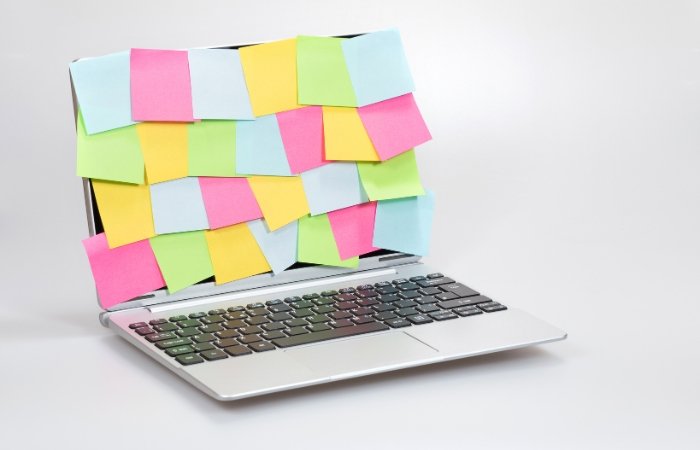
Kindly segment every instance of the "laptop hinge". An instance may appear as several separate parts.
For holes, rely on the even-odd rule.
[[[148,306],[148,310],[154,313],[178,309],[188,308],[215,302],[230,301],[254,296],[265,295],[270,295],[291,290],[311,288],[329,284],[341,283],[350,281],[384,276],[397,274],[396,268],[383,268],[345,275],[334,276],[302,281],[280,285],[267,287],[261,287],[247,290],[202,297],[190,300],[182,300],[174,302]]]

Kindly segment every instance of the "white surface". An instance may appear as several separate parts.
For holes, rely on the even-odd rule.
[[[399,448],[698,448],[699,362],[700,176],[700,7],[698,2],[588,1],[318,1],[299,8],[289,1],[193,2],[123,0],[118,2],[11,2],[0,14],[2,154],[0,218],[0,277],[7,288],[0,297],[0,424],[4,448],[46,448],[61,443],[74,448],[179,448],[217,445],[318,448]],[[228,404],[216,404],[98,325],[90,272],[79,241],[86,236],[80,181],[74,174],[74,138],[67,64],[72,59],[133,47],[180,48],[288,37],[297,34],[338,34],[390,26],[400,27],[418,87],[416,94],[435,139],[419,150],[423,179],[436,193],[438,203],[432,256],[427,261],[504,303],[521,307],[569,331],[569,340],[536,349],[513,352]]]

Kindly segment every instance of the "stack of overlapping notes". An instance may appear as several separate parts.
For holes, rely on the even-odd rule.
[[[157,50],[139,49],[75,61],[69,68],[79,107],[77,122],[77,174],[91,181],[104,231],[84,241],[102,306],[109,307],[166,286],[170,294],[213,276],[217,285],[266,272],[279,273],[297,262],[356,268],[359,256],[382,248],[421,256],[427,252],[433,209],[433,196],[420,182],[414,147],[432,139],[413,97],[414,86],[398,31],[388,30],[347,38],[300,36],[296,38],[232,49]]]

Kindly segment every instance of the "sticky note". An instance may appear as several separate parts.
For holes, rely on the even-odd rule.
[[[369,137],[381,159],[385,160],[393,157],[431,139],[430,133],[417,106],[412,93],[401,96],[366,106],[357,109]]]
[[[87,135],[81,113],[79,111],[77,123],[77,175],[81,177],[116,181],[139,184],[144,183],[144,162],[135,126],[131,126],[107,131],[92,135]]]
[[[123,302],[163,287],[165,283],[148,240],[139,241],[116,248],[110,249],[104,232],[82,241],[88,257],[101,306],[106,309]]]
[[[323,117],[322,108],[318,106],[310,106],[276,114],[282,140],[291,173],[296,174],[325,165],[324,153]]]
[[[298,99],[300,104],[342,106],[357,106],[357,102],[346,64],[342,46],[344,39],[331,37],[298,36],[297,41],[297,59]]]
[[[411,92],[416,90],[404,52],[399,32],[394,29],[367,34],[344,40],[342,45],[348,70],[350,75],[359,106],[371,104]]]
[[[425,193],[419,176],[415,152],[411,150],[385,161],[377,163],[365,162],[357,163],[359,173],[364,189],[370,200],[381,200],[422,195]]]
[[[340,259],[346,259],[372,252],[379,249],[372,245],[374,232],[374,227],[376,207],[376,202],[369,202],[334,211],[328,213],[328,217],[338,250]]]
[[[291,172],[283,144],[276,115],[261,116],[254,121],[245,121],[237,122],[236,129],[236,169],[238,173],[249,175],[265,175],[288,176]]]
[[[171,294],[212,276],[213,270],[204,231],[192,231],[194,232],[176,233],[156,236],[150,239],[151,246],[155,255],[162,274],[167,284],[168,292]]]
[[[228,178],[200,177],[199,182],[210,228],[214,229],[252,220],[262,217],[262,213],[246,178]]]
[[[192,101],[188,57],[188,51],[142,49],[131,49],[130,66],[132,120],[146,121],[189,122],[193,121]]]
[[[299,219],[298,243],[297,256],[299,261],[303,262],[336,266],[346,267],[350,268],[358,266],[359,261],[358,257],[354,257],[343,260],[340,258],[330,223],[326,214],[315,216],[306,216]]]
[[[361,186],[356,163],[352,162],[335,162],[305,172],[301,174],[305,192],[311,215],[316,215],[365,202],[368,200]]]
[[[70,71],[76,96],[85,120],[85,128],[88,135],[135,124],[131,118],[130,83],[130,53],[126,51],[98,57],[83,59],[70,64]]]
[[[189,176],[214,176],[231,177],[236,176],[236,122],[221,120],[203,120],[188,125],[189,159]]]
[[[323,125],[325,140],[325,160],[370,161],[379,161],[380,159],[366,131],[356,108],[324,106],[322,109],[323,113]]]
[[[297,95],[296,38],[239,48],[239,53],[253,110],[254,116],[262,116],[298,108]]]
[[[252,177],[248,180],[264,216],[268,229],[273,231],[309,213],[309,207],[305,195],[302,181],[300,177]]]
[[[151,211],[150,191],[148,185],[138,185],[96,180],[90,180],[96,198],[99,214],[110,248],[116,247],[152,237],[155,233]]]
[[[188,177],[150,185],[151,201],[156,234],[173,233],[207,229],[209,226],[199,183],[196,177]]]
[[[263,253],[253,235],[245,223],[241,223],[218,229],[205,232],[213,269],[216,284],[222,284],[254,275],[270,271],[270,267]]]
[[[228,49],[190,49],[188,53],[188,57],[191,81],[193,116],[198,119],[226,119],[249,120],[254,118],[240,60],[238,50]]]
[[[296,220],[284,226],[273,231],[269,231],[263,220],[256,220],[246,223],[254,236],[273,272],[276,274],[281,272],[295,263],[297,258],[298,223]]]
[[[434,194],[428,190],[425,195],[398,199],[379,201],[377,205],[373,243],[376,247],[417,255],[424,255],[428,253],[434,208]]]
[[[181,123],[149,122],[144,122],[136,125],[136,129],[139,139],[145,165],[148,182],[152,184],[188,176],[188,141],[187,124]]]

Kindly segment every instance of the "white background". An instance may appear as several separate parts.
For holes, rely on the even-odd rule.
[[[0,191],[0,426],[3,448],[239,448],[553,448],[700,449],[699,277],[700,269],[700,3],[688,1],[451,1],[421,0],[317,2],[267,1],[22,1],[4,3],[0,15],[1,164]],[[416,96],[435,139],[418,150],[424,182],[436,192],[438,202],[430,264],[505,303],[522,308],[570,332],[567,342],[226,404],[214,402],[154,363],[99,325],[92,281],[80,241],[87,236],[80,181],[74,174],[74,134],[68,72],[69,61],[135,47],[180,48],[282,38],[302,34],[343,34],[390,27],[399,26],[418,88]]]

